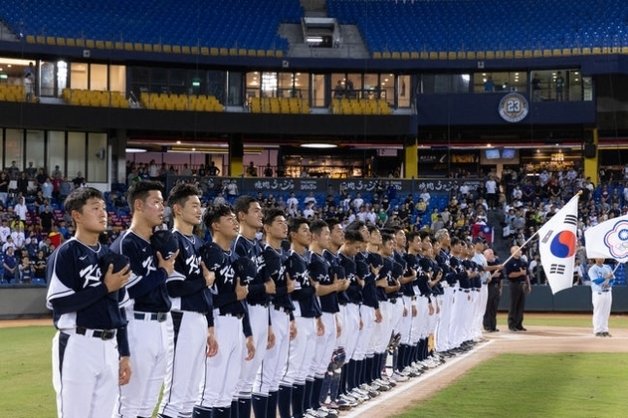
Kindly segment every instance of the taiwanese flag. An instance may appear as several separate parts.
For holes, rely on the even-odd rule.
[[[553,294],[572,286],[573,282],[573,274],[575,263],[575,255],[577,248],[577,212],[579,195],[575,195],[568,203],[538,230],[539,240],[539,251],[542,265],[546,275]]]

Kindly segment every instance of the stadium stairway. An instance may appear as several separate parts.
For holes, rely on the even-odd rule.
[[[510,255],[510,245],[508,240],[502,237],[502,223],[504,219],[502,212],[499,210],[488,210],[488,224],[492,226],[494,235],[493,240],[493,248],[494,252],[499,258],[502,261],[506,260]]]

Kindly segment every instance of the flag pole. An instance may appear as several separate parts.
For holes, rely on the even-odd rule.
[[[624,264],[625,263],[620,263],[618,262],[612,271],[613,276],[614,275],[616,270],[618,269],[620,265]]]
[[[527,240],[520,246],[520,250],[524,247],[537,235],[538,235],[539,230],[543,227],[541,227]],[[503,265],[504,265],[514,257],[514,254],[513,254],[505,260],[502,264]],[[577,196],[579,196],[583,194],[582,190],[579,190],[570,200]]]
[[[536,231],[532,236],[521,245],[519,246],[520,248],[520,250],[524,247],[537,235],[538,235],[538,231]],[[514,254],[512,254],[501,264],[504,265],[514,257]]]

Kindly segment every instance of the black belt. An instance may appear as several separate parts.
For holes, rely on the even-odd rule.
[[[168,312],[134,312],[134,318],[138,320],[151,320],[161,322],[165,322],[168,317]]]
[[[397,302],[397,298],[389,298],[388,301],[393,304],[396,304]]]
[[[76,327],[76,333],[82,335],[89,336],[94,338],[98,338],[104,340],[108,340],[113,339],[116,335],[116,329],[108,330],[106,329],[102,330],[94,329],[90,329],[83,327]]]
[[[268,303],[267,302],[265,303],[255,303],[249,302],[248,305],[251,306],[255,306],[268,307]]]
[[[600,295],[603,293],[606,293],[610,292],[610,289],[605,290],[599,291],[597,292],[599,296]]]

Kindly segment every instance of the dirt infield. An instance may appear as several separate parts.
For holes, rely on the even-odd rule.
[[[411,406],[415,406],[421,401],[429,398],[458,379],[475,366],[484,361],[503,353],[526,353],[530,354],[541,353],[586,352],[628,352],[628,330],[620,329],[612,331],[613,338],[594,337],[590,328],[579,328],[536,326],[527,326],[528,331],[515,333],[506,331],[486,335],[486,341],[477,345],[471,352],[450,360],[445,364],[424,374],[420,377],[401,384],[397,388],[342,415],[343,418],[377,418],[398,415]]]
[[[42,318],[40,319],[26,319],[4,320],[0,320],[0,328],[11,328],[31,326],[53,326],[52,318]]]

